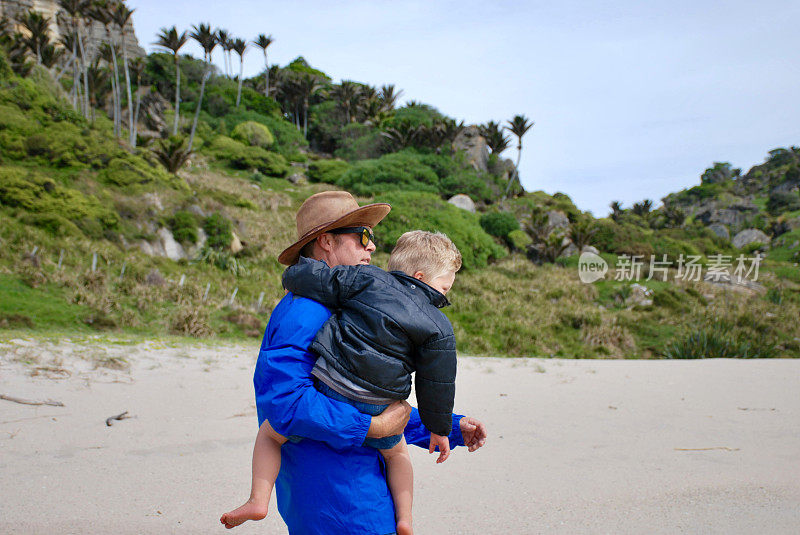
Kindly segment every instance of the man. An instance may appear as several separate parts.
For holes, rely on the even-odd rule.
[[[254,376],[259,425],[267,418],[275,430],[285,436],[302,436],[304,440],[283,445],[281,470],[275,485],[279,510],[292,535],[315,534],[345,534],[386,535],[395,531],[394,506],[386,483],[382,458],[376,449],[361,447],[365,437],[380,438],[404,432],[407,442],[427,448],[430,435],[421,423],[418,412],[402,400],[395,403],[375,418],[361,413],[349,404],[338,402],[318,392],[314,387],[311,372],[317,357],[307,351],[316,334],[331,312],[315,301],[287,294],[274,310],[264,336]],[[389,213],[389,204],[371,204],[361,208],[347,192],[324,192],[312,196],[303,203],[296,216],[298,240],[278,257],[284,265],[293,265],[301,254],[325,262],[330,266],[368,264],[375,246],[363,228],[372,229]],[[483,424],[473,418],[454,416],[451,445],[467,445],[471,452],[484,445],[486,433]]]

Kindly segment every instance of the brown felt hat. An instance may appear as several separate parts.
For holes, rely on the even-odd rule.
[[[371,204],[360,207],[351,194],[344,191],[327,191],[313,195],[304,201],[296,215],[297,231],[298,240],[279,255],[278,260],[281,264],[292,265],[297,262],[302,248],[323,233],[337,228],[357,226],[366,226],[372,228],[378,224],[391,210],[391,205],[384,203]]]

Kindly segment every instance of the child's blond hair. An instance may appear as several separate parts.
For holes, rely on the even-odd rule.
[[[388,262],[388,271],[402,271],[412,277],[417,272],[422,272],[428,281],[432,280],[449,272],[456,272],[462,267],[462,258],[461,254],[453,242],[445,235],[438,232],[434,233],[420,230],[405,232],[398,240],[392,252]]]

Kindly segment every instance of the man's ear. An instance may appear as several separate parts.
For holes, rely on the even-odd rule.
[[[420,271],[416,271],[413,275],[414,278],[418,280],[423,280],[424,278],[424,273]]]
[[[321,249],[327,253],[329,253],[332,251],[334,244],[333,238],[333,234],[328,233],[324,233],[316,238],[318,244]]]

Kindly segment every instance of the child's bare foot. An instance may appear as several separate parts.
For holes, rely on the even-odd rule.
[[[220,522],[228,529],[238,526],[248,520],[261,520],[266,517],[268,510],[268,501],[261,504],[248,500],[245,504],[234,510],[222,515]]]
[[[402,520],[397,523],[396,531],[397,535],[413,535],[413,531],[410,522]]]

